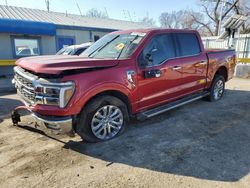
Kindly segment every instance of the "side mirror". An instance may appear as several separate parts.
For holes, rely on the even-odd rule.
[[[155,54],[156,52],[157,54],[157,50],[158,51],[156,47],[155,46],[150,50],[151,51],[147,53],[145,57],[146,61],[147,59],[147,64],[150,65],[154,64],[153,63],[154,58]]]
[[[155,69],[153,70],[148,70],[144,72],[144,77],[147,78],[157,78],[161,76],[161,71],[159,69]]]
[[[151,53],[147,53],[145,57],[146,61],[147,59],[147,64],[150,65],[153,63],[153,58]]]

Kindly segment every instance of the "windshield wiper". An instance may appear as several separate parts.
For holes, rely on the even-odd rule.
[[[140,35],[136,35],[132,40],[131,39],[128,45],[127,44],[127,40],[124,46],[119,53],[116,59],[119,59],[124,49],[129,47],[139,36]]]
[[[100,51],[110,43],[120,36],[121,35],[118,35],[111,40],[106,43],[95,50],[88,55],[88,57],[92,57],[90,56],[95,57],[91,55],[94,55],[92,54],[99,52]]]

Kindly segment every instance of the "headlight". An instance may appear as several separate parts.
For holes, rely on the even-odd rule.
[[[73,96],[75,87],[73,82],[55,83],[40,83],[40,82],[36,84],[35,94],[36,92],[36,100],[37,104],[56,105],[60,107],[60,108],[64,108],[68,103],[72,96]]]

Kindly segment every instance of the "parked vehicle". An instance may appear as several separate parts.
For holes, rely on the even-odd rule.
[[[159,114],[188,103],[205,97],[211,101],[217,101],[221,99],[224,92],[225,82],[232,78],[236,61],[234,50],[205,50],[198,32],[193,30],[153,29],[143,29],[137,30],[119,31],[106,35],[91,46],[80,56],[47,56],[20,59],[16,62],[15,73],[15,83],[18,93],[26,103],[26,108],[30,110],[36,120],[37,124],[55,132],[64,133],[72,130],[89,142],[105,141],[113,138],[123,132],[130,118],[145,119]],[[18,114],[16,110],[13,114],[13,122],[18,123]]]
[[[22,48],[18,51],[16,53],[17,56],[34,56],[39,55],[39,53],[38,48],[30,48],[26,47],[28,48]]]
[[[79,55],[86,50],[86,49],[92,45],[92,42],[87,42],[89,43],[85,43],[78,45],[73,45],[65,47],[60,50],[55,54],[57,55]]]

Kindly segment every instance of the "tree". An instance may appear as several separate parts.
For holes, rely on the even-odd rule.
[[[91,8],[93,9],[88,10],[86,14],[86,16],[96,18],[109,18],[107,14],[103,11],[101,11],[95,8]]]
[[[209,36],[214,35],[213,30],[213,29],[212,25],[210,21],[206,22],[205,21],[204,17],[206,17],[201,13],[197,13],[193,11],[189,11],[189,13],[188,13],[191,18],[190,18],[192,21],[194,25],[195,23],[200,26],[200,31],[199,31],[201,35],[205,36]]]
[[[209,27],[208,27],[199,23],[204,21],[204,15],[200,13],[190,10],[181,10],[179,11],[174,11],[170,13],[166,12],[162,13],[159,18],[159,21],[162,27],[170,28],[183,29],[193,29],[198,30],[201,34],[206,35],[212,34],[211,33],[211,31],[209,31]]]
[[[248,20],[245,23],[242,28],[242,33],[250,33],[250,1],[248,0],[241,0],[239,3],[239,13],[243,15],[247,16]]]
[[[208,18],[206,19],[201,20],[199,16],[192,14],[191,15],[195,21],[196,22],[202,25],[207,28],[211,35],[217,36],[219,33],[220,28],[220,24],[222,23],[230,16],[235,13],[238,14],[247,15],[249,14],[250,6],[245,6],[250,3],[248,1],[248,3],[244,0],[200,0],[199,5],[203,10],[203,14]],[[244,26],[244,30],[248,27]],[[224,6],[223,3],[223,2],[225,2]],[[223,5],[224,7],[222,8]],[[221,19],[221,23],[220,22]]]
[[[192,11],[185,10],[182,10],[178,11],[174,11],[170,13],[166,12],[162,13],[159,18],[159,21],[162,27],[173,28],[179,29],[186,28],[191,28],[196,29],[200,26],[198,25],[193,20],[191,16],[190,18],[190,13],[188,13]],[[200,13],[196,13],[194,14],[198,14]]]
[[[145,17],[139,21],[150,27],[155,27],[156,25],[155,20],[153,18]]]
[[[159,18],[159,21],[162,27],[172,28],[176,28],[174,27],[178,25],[177,24],[176,22],[177,22],[175,14],[175,12],[170,13],[166,12],[163,13],[162,12]]]

